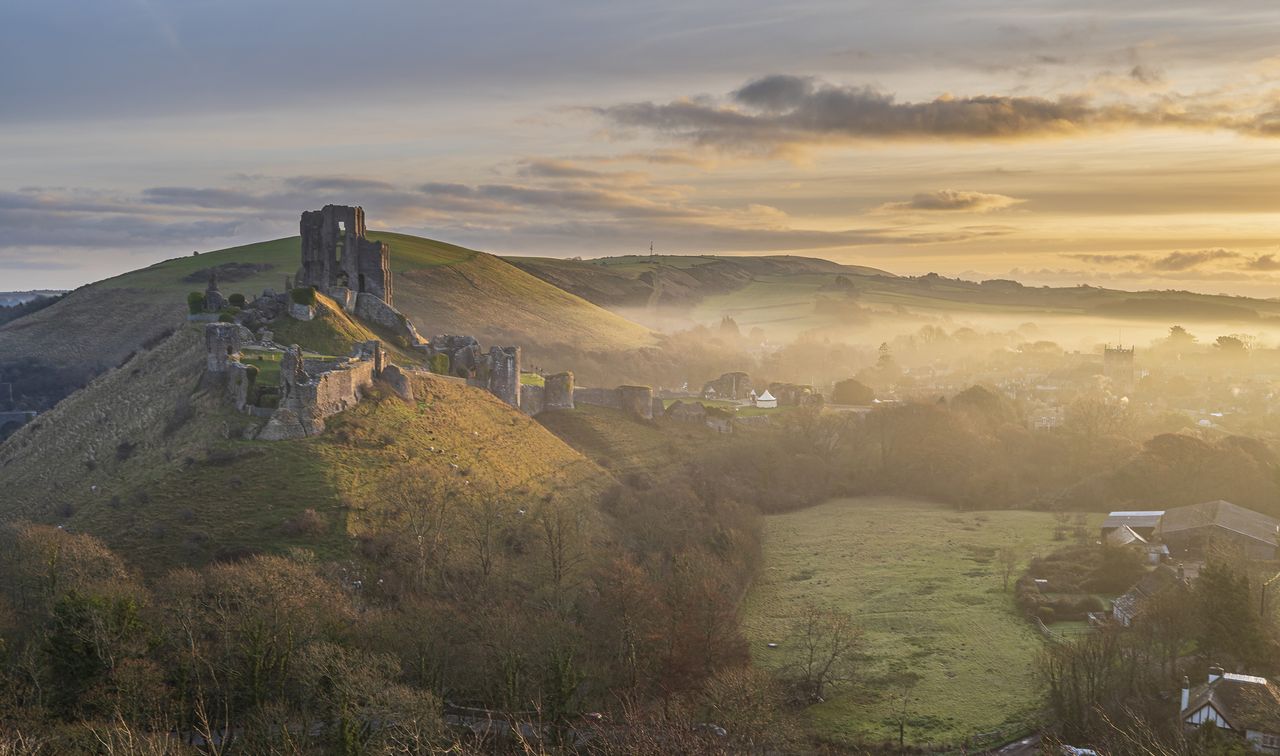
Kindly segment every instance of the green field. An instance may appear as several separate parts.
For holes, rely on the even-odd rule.
[[[807,709],[804,716],[816,735],[844,743],[897,739],[897,701],[890,695],[889,678],[908,669],[922,678],[909,695],[906,741],[918,744],[957,744],[974,735],[999,730],[1011,737],[1027,727],[1038,709],[1039,695],[1033,661],[1045,642],[1015,610],[1011,591],[1005,592],[993,551],[1007,544],[1020,544],[1027,557],[1053,550],[1051,515],[1024,511],[958,512],[935,504],[888,497],[834,500],[818,507],[766,518],[764,570],[744,605],[744,623],[756,663],[772,667],[785,666],[790,622],[805,601],[834,605],[853,614],[865,633],[867,659],[862,662],[856,681],[833,692],[825,702]],[[781,644],[779,649],[768,649],[769,641]]]

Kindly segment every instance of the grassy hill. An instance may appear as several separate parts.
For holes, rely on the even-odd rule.
[[[489,254],[411,236],[373,232],[370,236],[390,243],[395,282],[395,304],[415,321],[424,336],[445,333],[474,335],[485,344],[516,344],[524,347],[527,361],[554,369],[574,369],[574,356],[582,352],[615,353],[652,345],[653,335],[645,328],[546,283]],[[239,264],[232,274],[220,273],[220,288],[226,296],[238,292],[251,297],[266,288],[282,289],[286,276],[294,276],[299,266],[299,238],[291,237],[170,260],[79,288],[60,302],[0,328],[0,363],[44,366],[43,385],[66,384],[68,390],[83,385],[84,378],[121,364],[144,345],[152,345],[185,322],[185,294],[204,289],[210,267]]]
[[[676,310],[698,323],[713,324],[726,315],[734,317],[742,327],[761,326],[776,337],[815,329],[836,328],[879,314],[914,312],[933,314],[1082,317],[1120,321],[1153,320],[1164,322],[1248,324],[1280,320],[1280,301],[1176,291],[1130,292],[1093,287],[1027,287],[1012,281],[975,282],[938,276],[900,277],[879,270],[810,258],[783,256],[745,257],[719,256],[631,256],[588,260],[557,260],[542,258],[507,258],[514,264],[551,283],[605,307],[644,318],[635,308]]]
[[[591,501],[612,480],[609,475],[527,417],[483,391],[440,376],[414,375],[415,402],[380,393],[330,420],[325,434],[293,442],[244,441],[244,429],[256,420],[232,411],[222,388],[203,379],[204,352],[201,328],[184,325],[172,336],[97,379],[18,432],[0,448],[0,520],[35,519],[98,535],[131,560],[150,570],[302,545],[327,558],[349,553],[354,535],[396,525],[397,515],[386,508],[387,492],[405,478],[432,483],[438,493],[466,503],[487,490],[521,494],[532,500]]]

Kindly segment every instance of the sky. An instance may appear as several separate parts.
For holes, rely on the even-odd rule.
[[[328,0],[28,0],[9,4],[0,42],[0,290],[72,287],[174,256],[296,234],[299,213],[330,203],[363,205],[370,227],[417,234],[502,254],[593,257],[655,251],[673,254],[798,254],[878,267],[897,273],[1016,279],[1025,283],[1193,290],[1270,297],[1280,292],[1280,16],[1273,0],[1202,2],[1132,0],[697,1],[520,0],[332,2]]]

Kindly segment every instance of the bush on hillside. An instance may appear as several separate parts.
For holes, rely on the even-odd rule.
[[[851,378],[836,383],[832,395],[832,402],[836,404],[851,405],[863,405],[870,404],[874,399],[874,390],[857,380]]]
[[[432,373],[443,375],[448,375],[451,368],[449,355],[440,353],[432,356],[429,361],[429,368]]]
[[[240,293],[234,293],[229,296],[228,301],[229,304],[237,308],[243,308],[246,303],[246,299],[244,295]]]
[[[314,306],[317,302],[317,293],[314,287],[301,287],[291,290],[291,298],[294,303],[309,306]]]
[[[218,317],[218,322],[227,323],[232,323],[236,321],[233,315],[229,313],[223,312]]]
[[[189,312],[191,314],[198,314],[204,311],[205,298],[202,292],[192,292],[188,294],[187,301]]]

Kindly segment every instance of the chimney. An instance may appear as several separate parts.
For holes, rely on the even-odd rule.
[[[1189,698],[1190,688],[1189,679],[1184,676],[1181,693],[1181,701],[1180,714],[1185,712],[1189,706]]]
[[[1219,666],[1211,666],[1208,671],[1208,682],[1211,683],[1219,679],[1223,676],[1224,672],[1223,668]]]

